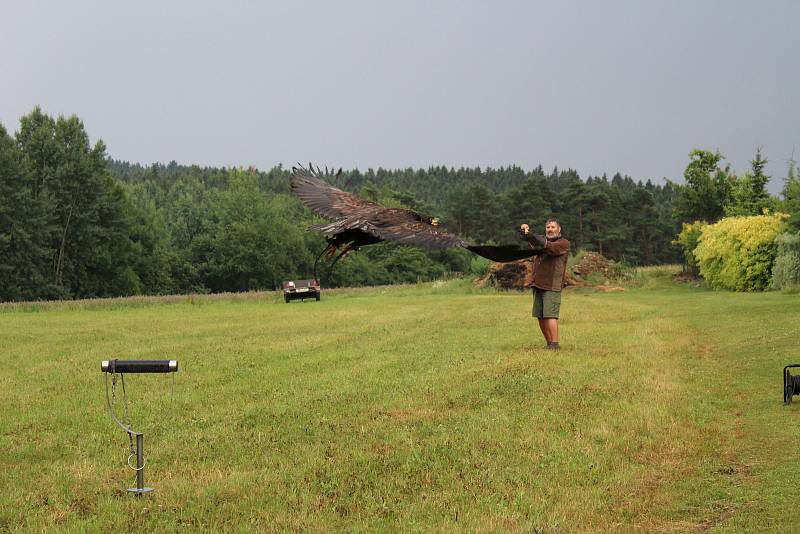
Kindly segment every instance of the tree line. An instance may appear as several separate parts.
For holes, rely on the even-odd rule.
[[[12,135],[0,124],[0,300],[59,299],[151,294],[277,289],[283,280],[311,277],[315,255],[326,246],[323,238],[304,229],[321,221],[290,193],[290,169],[221,168],[159,163],[147,166],[108,159],[102,140],[92,145],[78,117],[50,117],[38,107],[20,119],[19,130]],[[335,185],[386,205],[409,208],[441,219],[445,228],[474,243],[518,243],[515,230],[523,221],[542,228],[547,217],[557,217],[575,249],[597,250],[610,258],[640,265],[680,261],[681,249],[672,243],[683,221],[691,220],[716,194],[739,199],[737,206],[762,205],[752,194],[763,176],[754,172],[736,179],[715,160],[704,155],[689,162],[686,185],[643,183],[622,175],[581,177],[574,170],[525,170],[516,166],[493,168],[456,168],[344,170]],[[487,263],[464,250],[432,251],[387,243],[366,247],[338,264],[334,273],[320,272],[330,285],[373,285],[433,279],[454,272],[479,273]]]

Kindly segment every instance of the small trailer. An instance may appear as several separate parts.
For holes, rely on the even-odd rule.
[[[304,280],[287,281],[283,282],[283,289],[284,299],[287,304],[291,301],[299,299],[304,301],[307,298],[313,298],[317,301],[319,301],[321,297],[321,289],[319,283],[316,279],[310,279]]]

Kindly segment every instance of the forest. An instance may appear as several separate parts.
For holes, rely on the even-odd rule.
[[[91,142],[79,117],[50,116],[38,107],[23,117],[13,135],[0,124],[0,301],[60,299],[277,289],[283,280],[311,277],[314,260],[325,245],[324,238],[305,229],[322,220],[305,208],[289,190],[291,170],[278,165],[268,170],[240,167],[204,167],[171,163],[146,165],[110,159],[103,141]],[[790,163],[781,199],[767,193],[766,160],[758,149],[748,172],[736,176],[719,152],[692,150],[683,178],[685,183],[640,181],[619,174],[582,177],[572,169],[523,169],[514,165],[496,168],[344,169],[334,185],[389,206],[404,207],[441,219],[443,228],[475,243],[518,243],[515,231],[523,221],[540,228],[548,217],[557,217],[574,250],[591,250],[632,266],[684,262],[684,253],[675,240],[684,223],[700,220],[713,223],[726,216],[758,215],[765,209],[783,209],[795,231],[800,213],[800,190],[794,161]],[[333,273],[320,272],[327,286],[348,286],[408,283],[460,274],[481,274],[488,262],[462,249],[435,251],[388,243],[363,248],[338,264]],[[311,160],[317,166],[336,164]]]

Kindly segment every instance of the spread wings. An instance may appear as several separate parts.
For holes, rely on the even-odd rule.
[[[398,208],[387,208],[336,188],[320,178],[322,172],[294,166],[291,184],[292,189],[307,206],[317,213],[333,220],[332,223],[311,227],[329,236],[339,235],[348,231],[363,232],[382,240],[387,240],[433,248],[447,248],[464,246],[465,242],[456,236],[439,230],[432,224],[430,219],[410,210]]]
[[[369,212],[381,208],[378,204],[363,199],[353,194],[341,190],[333,186],[320,177],[327,176],[309,164],[309,169],[300,166],[292,168],[291,189],[308,207],[318,214],[331,219],[337,219],[354,215],[352,214]]]

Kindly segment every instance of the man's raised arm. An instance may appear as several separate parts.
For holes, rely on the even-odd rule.
[[[545,236],[530,233],[530,228],[528,224],[522,224],[517,232],[520,238],[528,242],[533,249],[545,249],[547,241]]]

